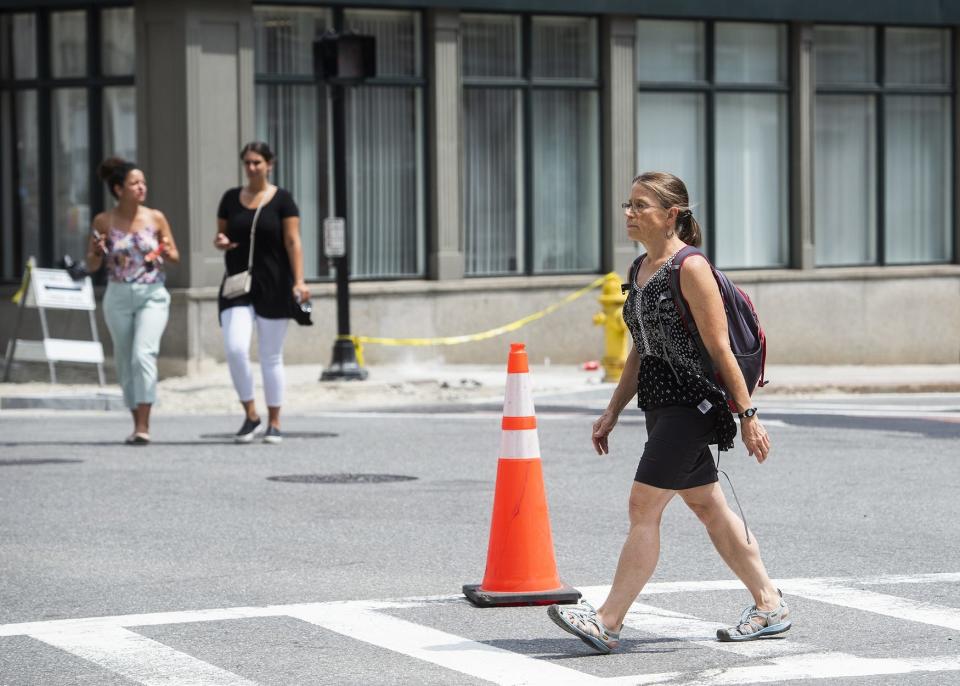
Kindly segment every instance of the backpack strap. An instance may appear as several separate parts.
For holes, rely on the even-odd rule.
[[[702,255],[707,261],[713,273],[715,271],[713,265],[702,251],[695,247],[687,245],[674,256],[669,275],[669,284],[675,306],[685,327],[690,335],[700,355],[701,362],[705,367],[704,371],[708,378],[714,379],[718,376],[713,366],[712,360],[700,335],[693,316],[685,299],[682,294],[681,288],[680,271],[685,260],[694,255]]]
[[[646,252],[636,258],[629,269],[628,272],[629,277],[626,283],[621,284],[621,294],[626,294],[631,288],[636,281],[636,276],[640,266],[646,256]]]
[[[669,276],[669,282],[675,305],[687,330],[699,343],[700,341],[695,321],[682,294],[680,276],[680,271],[684,261],[694,255],[700,255],[704,257],[713,270],[712,265],[701,250],[695,247],[687,245],[676,253],[673,259]]]

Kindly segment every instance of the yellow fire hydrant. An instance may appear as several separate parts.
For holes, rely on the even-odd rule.
[[[618,382],[621,376],[627,355],[627,329],[622,316],[622,308],[627,296],[621,293],[621,282],[618,274],[611,272],[604,279],[601,294],[598,300],[602,307],[602,311],[594,315],[593,320],[595,326],[604,326],[605,354],[601,361],[605,371],[603,382]]]

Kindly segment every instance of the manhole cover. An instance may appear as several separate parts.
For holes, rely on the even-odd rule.
[[[36,459],[22,458],[20,459],[0,459],[0,467],[9,466],[23,466],[32,465],[53,464],[82,463],[84,460],[74,459],[52,458],[38,458]]]
[[[336,433],[313,431],[283,431],[283,435],[284,439],[328,438],[337,437]],[[235,433],[206,433],[199,436],[202,439],[234,439]]]
[[[400,475],[382,474],[362,474],[343,473],[339,474],[314,474],[271,476],[268,480],[281,482],[300,483],[334,484],[355,483],[379,483],[416,480],[418,477]]]

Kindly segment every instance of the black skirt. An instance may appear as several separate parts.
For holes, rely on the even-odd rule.
[[[714,436],[717,418],[716,413],[727,409],[714,407],[704,414],[699,409],[682,406],[668,406],[645,411],[648,439],[636,472],[635,481],[668,490],[681,490],[709,484],[718,481],[718,472],[709,446]]]

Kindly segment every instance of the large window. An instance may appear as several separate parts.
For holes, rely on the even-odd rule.
[[[815,229],[816,263],[821,266],[947,262],[952,254],[952,85],[950,32],[941,29],[885,28],[846,26],[820,26],[815,29],[816,83],[815,148]]]
[[[591,18],[466,14],[461,15],[463,103],[463,207],[467,275],[592,272],[600,269],[599,148],[599,114],[597,25]]]
[[[327,278],[327,262],[322,257],[321,219],[333,214],[334,183],[345,183],[351,236],[350,265],[352,277],[410,277],[424,274],[425,232],[423,133],[423,81],[421,14],[409,11],[258,7],[255,11],[256,136],[270,143],[277,155],[274,180],[291,191],[300,208],[306,277]],[[327,30],[333,28],[376,36],[378,76],[364,85],[346,88],[346,135],[347,179],[335,179],[332,174],[330,89],[314,83],[312,50],[314,40]]]
[[[0,159],[0,280],[18,279],[29,256],[35,256],[41,265],[52,265],[66,253],[79,260],[83,255],[91,217],[109,204],[99,184],[94,184],[96,166],[103,157],[115,155],[134,160],[136,155],[136,118],[134,85],[133,9],[125,6],[105,9],[0,13]]]
[[[706,248],[718,265],[725,268],[786,266],[789,260],[788,213],[787,31],[781,24],[639,20],[636,33],[637,115],[637,171],[668,171],[685,180],[693,210],[704,229]]]
[[[328,129],[326,88],[315,83],[312,55],[314,39],[333,26],[331,12],[322,9],[257,7],[254,12],[255,24],[255,125],[257,138],[269,143],[276,155],[273,181],[290,191],[299,206],[305,277],[314,279],[327,276],[327,266],[322,254],[320,225],[323,217],[332,214],[332,190],[327,151]]]

